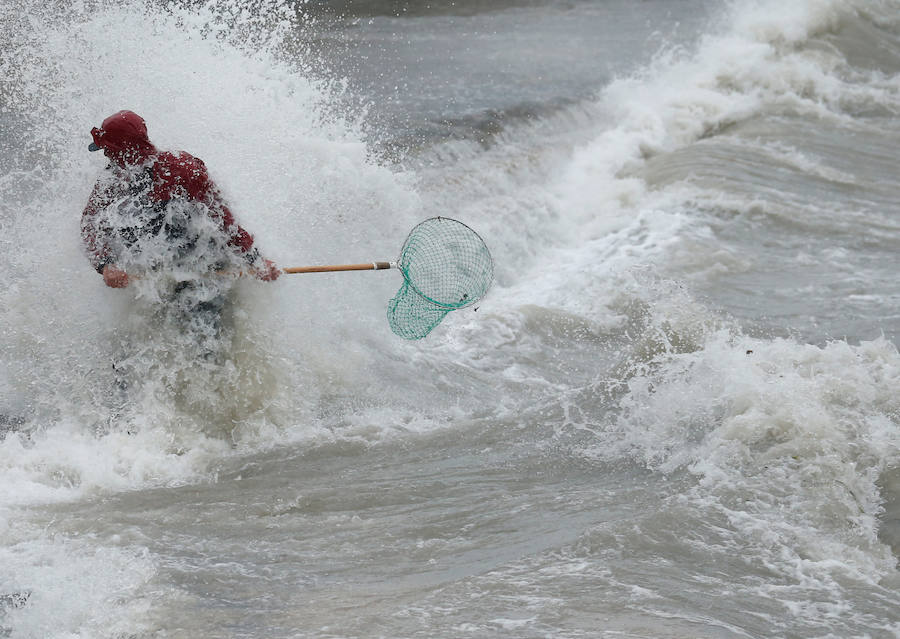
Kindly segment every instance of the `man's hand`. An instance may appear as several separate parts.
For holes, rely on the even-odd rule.
[[[256,275],[258,279],[269,282],[277,279],[280,275],[282,271],[270,260],[264,258],[262,267],[256,269]]]
[[[124,288],[128,286],[129,280],[127,273],[112,265],[106,265],[104,268],[102,273],[104,282],[108,287],[115,288]]]

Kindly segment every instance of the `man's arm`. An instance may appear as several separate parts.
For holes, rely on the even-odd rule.
[[[103,276],[105,285],[114,288],[125,288],[128,284],[128,277],[126,273],[115,266],[113,256],[98,226],[98,212],[110,204],[111,198],[108,187],[98,180],[95,184],[82,215],[81,224],[81,232],[90,262],[94,269]]]
[[[105,266],[112,261],[110,251],[103,238],[98,227],[98,212],[110,203],[108,190],[99,179],[95,184],[86,206],[83,211],[81,221],[81,235],[92,266],[98,273],[102,273]]]
[[[259,279],[269,281],[276,280],[282,272],[272,261],[261,257],[250,234],[237,223],[215,184],[209,176],[203,160],[181,151],[177,156],[169,153],[160,154],[159,163],[165,166],[166,178],[159,180],[155,186],[157,200],[168,200],[177,188],[184,189],[190,199],[204,204],[211,217],[218,223],[226,238],[226,246],[242,256]]]
[[[210,205],[210,209],[220,211],[223,229],[228,237],[228,245],[242,254],[244,258],[252,268],[258,278],[264,281],[273,281],[279,277],[281,271],[272,260],[261,257],[258,250],[254,245],[253,237],[235,221],[233,215],[224,203],[214,187],[209,190],[214,203]]]
[[[219,192],[218,188],[209,176],[204,163],[200,160],[189,156],[196,163],[190,174],[194,180],[193,188],[188,190],[190,195],[206,204],[211,215],[221,223],[223,231],[227,238],[227,245],[241,255],[251,267],[257,278],[264,281],[274,281],[281,275],[281,269],[277,267],[273,261],[262,257],[255,246],[252,235],[237,223],[232,213]]]

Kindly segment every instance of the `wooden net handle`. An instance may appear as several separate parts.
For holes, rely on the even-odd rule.
[[[389,262],[373,262],[371,263],[336,265],[309,266],[301,267],[292,267],[284,268],[283,272],[288,274],[327,272],[352,271],[369,270],[381,270],[396,267],[396,265]]]

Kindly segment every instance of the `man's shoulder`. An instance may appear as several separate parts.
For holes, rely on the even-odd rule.
[[[187,170],[206,172],[205,163],[200,159],[184,151],[175,151],[173,152],[165,151],[158,154],[155,163],[156,167],[161,167],[180,172]]]
[[[158,154],[154,162],[153,170],[158,190],[166,195],[159,196],[167,200],[171,190],[180,187],[185,189],[192,198],[202,197],[210,188],[209,177],[203,161],[184,151],[170,152],[166,151]]]

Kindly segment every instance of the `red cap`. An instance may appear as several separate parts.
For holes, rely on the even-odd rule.
[[[90,131],[94,142],[89,146],[89,150],[93,151],[102,149],[110,154],[119,155],[126,151],[135,156],[135,159],[142,158],[154,150],[148,136],[146,124],[143,118],[130,110],[122,110],[106,118],[102,123],[100,128],[94,128]]]

